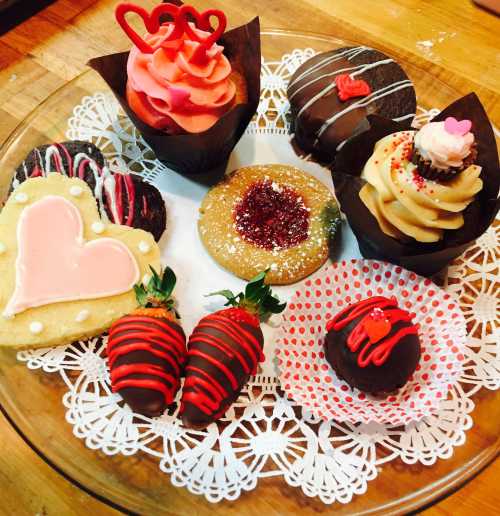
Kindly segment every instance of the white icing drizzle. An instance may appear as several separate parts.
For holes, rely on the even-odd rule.
[[[407,119],[411,119],[415,117],[416,113],[409,113],[409,114],[401,116],[401,117],[394,118],[393,120],[397,122],[402,121]]]
[[[324,122],[316,136],[315,147],[319,142],[319,140],[324,132],[338,119],[350,111],[354,109],[367,106],[376,100],[404,88],[412,87],[412,83],[408,80],[404,80],[388,85],[349,105],[345,109],[338,112]],[[314,74],[319,70],[327,66],[336,61],[343,59],[350,61],[355,57],[366,51],[373,50],[367,47],[362,46],[360,47],[354,47],[324,58],[314,65],[297,76],[288,86],[289,91],[300,81]],[[371,69],[388,64],[393,63],[394,59],[389,58],[371,63],[367,63],[351,67],[341,69],[315,77],[307,81],[288,95],[290,101],[298,92],[316,82],[327,77],[334,77],[343,73],[348,73],[352,77],[359,75]],[[336,88],[335,80],[332,81],[304,104],[297,114],[297,118],[301,117],[306,110],[310,108],[313,104],[328,94]],[[414,112],[394,119],[396,121],[402,121],[414,117]],[[339,150],[345,142],[341,142],[335,150]]]
[[[289,100],[297,93],[311,84],[320,80],[326,77],[333,77],[339,75],[343,73],[352,71],[353,72],[348,74],[352,77],[363,73],[368,70],[375,68],[382,65],[387,64],[394,62],[395,61],[389,58],[383,60],[377,61],[373,63],[368,63],[336,70],[313,79],[298,88],[293,94],[289,96]],[[320,98],[337,86],[333,80],[332,83],[334,88],[330,88],[331,84],[326,87],[317,95],[320,95],[319,99]]]
[[[92,222],[91,228],[93,232],[97,234],[101,234],[104,232],[105,228],[104,224],[102,222],[98,221],[97,221],[93,223]]]
[[[329,65],[330,63],[346,58],[349,60],[365,51],[373,50],[369,48],[364,46],[349,48],[343,51],[327,57],[317,63],[310,68],[306,70],[299,75],[291,82],[289,84],[288,88],[293,87],[296,83],[300,81],[306,77],[314,73],[318,70]]]
[[[0,255],[4,254],[5,253],[7,249],[6,245],[2,242],[0,242]]]
[[[109,220],[104,205],[104,195],[108,199],[115,223],[122,223],[119,219],[117,209],[117,199],[114,178],[108,167],[105,166],[101,169],[94,159],[87,154],[82,152],[75,155],[72,161],[72,170],[67,170],[62,167],[63,160],[60,145],[55,144],[45,148],[45,158],[44,160],[39,149],[35,149],[35,160],[43,176],[47,176],[49,173],[57,171],[69,177],[79,177],[78,170],[82,161],[87,161],[86,166],[86,170],[90,169],[94,176],[95,187],[94,188],[94,196],[98,201],[100,215],[103,220]],[[24,161],[23,168],[25,179],[30,179],[30,174]],[[15,189],[20,184],[19,180],[15,179],[12,184]],[[91,150],[89,146],[89,154]]]
[[[75,320],[75,321],[80,323],[86,321],[88,318],[90,314],[89,310],[85,309],[83,309],[76,315]]]
[[[410,80],[403,80],[391,84],[373,92],[369,95],[360,99],[346,107],[345,109],[338,112],[324,122],[317,134],[315,144],[316,146],[324,132],[337,120],[352,110],[362,107],[366,107],[374,101],[379,99],[405,88],[412,87],[412,84]]]
[[[39,334],[43,331],[44,327],[44,325],[40,322],[38,321],[34,321],[30,323],[29,328],[29,329],[32,334]]]
[[[138,246],[139,250],[142,254],[146,254],[150,251],[151,247],[147,242],[143,241],[141,241]]]
[[[14,199],[17,203],[21,204],[25,204],[28,200],[28,195],[24,192],[20,192],[15,195]]]
[[[79,186],[75,186],[77,185],[70,187],[70,195],[77,197],[81,196],[83,189]]]

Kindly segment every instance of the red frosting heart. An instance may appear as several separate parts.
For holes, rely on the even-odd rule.
[[[391,323],[387,319],[383,318],[375,318],[368,316],[364,321],[363,326],[365,331],[368,336],[370,343],[374,344],[379,341],[387,335],[388,335],[391,330]]]
[[[150,45],[130,27],[125,18],[126,14],[132,12],[139,15],[142,19],[147,30],[151,34],[158,32],[160,25],[160,17],[167,14],[171,16],[175,27],[173,31],[165,41],[177,39],[184,33],[184,24],[182,15],[180,15],[180,8],[176,5],[167,3],[157,5],[150,13],[143,7],[130,3],[120,3],[115,10],[115,17],[117,21],[127,35],[142,53],[153,53],[160,45],[154,48]]]
[[[337,93],[338,97],[341,101],[345,101],[351,98],[368,96],[371,92],[371,89],[367,82],[361,79],[353,80],[349,74],[340,74],[335,77],[335,82],[337,89]]]

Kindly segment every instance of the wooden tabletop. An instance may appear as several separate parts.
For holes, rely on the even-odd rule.
[[[383,2],[368,0],[256,0],[249,1],[215,0],[209,1],[193,0],[195,7],[208,6],[222,8],[234,27],[259,14],[264,28],[285,28],[325,33],[382,48],[389,48],[408,61],[425,59],[432,73],[462,94],[475,91],[481,99],[495,125],[500,127],[500,60],[499,45],[500,19],[474,6],[470,0],[441,0],[437,2],[417,0],[387,0]],[[23,23],[0,38],[0,141],[4,140],[16,126],[45,98],[83,70],[88,58],[128,48],[129,44],[113,20],[113,10],[117,0],[58,0],[29,20]],[[0,514],[69,514],[76,513],[113,514],[114,510],[73,484],[40,458],[18,434],[5,417],[0,412],[0,489],[1,495]],[[427,510],[427,514],[495,514],[500,506],[500,492],[497,488],[500,466],[499,460],[458,491]],[[155,1],[142,1],[143,5],[154,5]]]

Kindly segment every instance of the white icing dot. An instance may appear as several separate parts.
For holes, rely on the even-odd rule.
[[[79,197],[82,194],[83,190],[80,186],[75,186],[77,185],[70,187],[70,194],[75,197]]]
[[[29,328],[31,333],[36,334],[38,334],[42,332],[44,328],[44,327],[42,323],[37,321],[33,321],[35,322],[30,323]]]
[[[23,192],[20,192],[16,194],[14,198],[17,203],[22,204],[26,203],[28,200],[28,196],[27,194]]]
[[[89,310],[85,309],[83,309],[76,315],[75,320],[77,322],[83,322],[88,319],[88,318],[90,314]]]
[[[141,241],[138,246],[140,252],[144,254],[148,253],[150,251],[151,247],[147,242],[143,241]]]
[[[93,231],[97,234],[100,234],[104,232],[105,228],[104,224],[101,222],[94,222],[91,227]]]
[[[0,242],[0,255],[5,253],[7,248],[6,249],[6,245],[2,242]]]
[[[145,285],[147,285],[149,282],[151,278],[151,275],[146,273],[142,278],[142,283]]]

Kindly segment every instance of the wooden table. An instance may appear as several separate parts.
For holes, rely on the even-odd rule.
[[[193,0],[195,7],[211,6],[224,9],[233,27],[258,14],[264,27],[298,29],[326,33],[391,50],[410,62],[425,59],[432,73],[461,93],[477,92],[496,126],[500,126],[500,59],[499,46],[500,19],[479,9],[468,0],[387,0],[383,2],[368,0],[257,0],[248,1],[214,0],[209,2]],[[47,96],[83,70],[89,58],[130,47],[128,41],[113,20],[113,10],[117,0],[59,0],[35,16],[0,38],[0,141],[4,140],[17,124]],[[22,439],[4,416],[0,413],[0,470],[1,514],[63,514],[80,513],[111,514],[116,512],[71,483],[39,457]],[[497,487],[500,465],[498,460],[457,492],[427,510],[427,514],[495,514],[500,506],[500,493]],[[147,0],[141,4],[152,5],[156,2]]]

